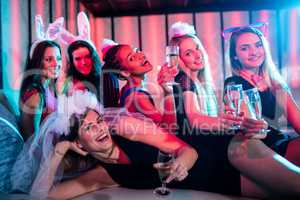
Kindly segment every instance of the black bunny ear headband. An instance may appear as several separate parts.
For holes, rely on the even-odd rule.
[[[242,26],[230,27],[226,29],[222,32],[222,36],[226,39],[230,38],[230,37],[233,33],[238,32],[246,28],[253,28],[260,32],[263,36],[266,32],[268,27],[268,22],[260,22],[252,24],[251,24],[247,26]]]

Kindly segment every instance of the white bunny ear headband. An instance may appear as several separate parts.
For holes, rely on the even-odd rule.
[[[73,42],[78,40],[82,40],[87,42],[96,50],[95,46],[91,40],[90,37],[90,24],[87,16],[83,11],[79,13],[78,12],[77,18],[78,36],[76,36],[65,29],[63,28],[60,33],[59,36],[60,41],[67,45],[69,45]]]
[[[171,25],[171,27],[169,33],[170,38],[181,37],[179,36],[188,35],[195,35],[196,33],[194,26],[184,22],[179,22],[181,21],[177,22]]]
[[[102,45],[101,49],[103,58],[104,58],[108,50],[113,47],[119,44],[114,41],[109,39],[107,39],[106,38],[102,40]]]
[[[57,39],[63,27],[64,22],[64,18],[62,17],[61,17],[57,19],[52,23],[48,25],[47,30],[45,30],[45,27],[41,16],[40,15],[36,15],[35,18],[35,29],[37,40],[31,45],[30,52],[30,57],[31,59],[34,51],[34,50],[39,43],[46,40],[52,40],[50,41]]]
[[[103,109],[102,105],[98,103],[97,98],[94,94],[88,91],[81,91],[79,90],[74,92],[71,96],[67,96],[63,95],[58,96],[58,108],[55,114],[56,115],[56,119],[55,120],[51,122],[51,130],[60,135],[68,135],[70,130],[70,118],[73,114],[80,115],[84,114],[88,108],[93,109],[100,113],[103,113]]]

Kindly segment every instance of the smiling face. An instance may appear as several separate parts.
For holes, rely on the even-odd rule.
[[[192,71],[196,71],[200,70],[204,68],[204,60],[203,55],[200,48],[200,41],[195,38],[188,37],[183,39],[182,40],[179,45],[180,51],[180,57],[181,59],[184,63],[187,68]]]
[[[235,52],[236,50],[236,58],[241,64],[244,69],[254,71],[256,72],[263,63],[265,59],[265,53],[262,42],[258,36],[256,34],[252,33],[243,33],[237,38],[236,43]]]
[[[59,48],[55,47],[47,47],[44,53],[42,61],[43,69],[43,75],[47,78],[54,79],[58,78],[59,74],[61,70],[62,61],[60,52]]]
[[[122,67],[121,70],[122,71],[129,73],[130,75],[137,76],[143,75],[153,69],[153,67],[147,59],[144,53],[141,52],[136,49],[134,49],[128,45],[123,45],[118,51],[116,55],[117,59],[119,60]]]
[[[89,49],[85,47],[79,47],[79,48],[73,51],[72,55],[72,59],[75,67],[77,71],[84,75],[88,75],[91,72],[93,65],[91,54],[89,51]]]
[[[112,138],[111,138],[108,126],[101,116],[95,111],[94,110],[90,110],[87,114],[82,123],[79,129],[79,141],[85,150],[89,152],[106,152],[110,150],[113,146]]]

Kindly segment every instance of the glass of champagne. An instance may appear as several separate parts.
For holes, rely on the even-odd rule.
[[[258,120],[262,119],[262,109],[260,95],[257,89],[258,88],[253,88],[244,91],[245,97],[245,101],[247,108],[249,117],[253,119],[257,119]],[[270,131],[266,129],[262,129],[259,133],[253,136],[252,138],[258,139],[262,139],[266,137],[266,134]]]
[[[240,110],[241,104],[243,100],[243,88],[241,84],[238,84],[234,85],[227,85],[226,90],[226,95],[229,105],[234,111],[234,116],[238,116],[240,114]],[[240,129],[240,125],[234,125],[232,128],[235,130]]]
[[[154,189],[154,194],[158,195],[159,196],[168,196],[170,193],[170,188],[169,190],[166,186],[166,180],[169,175],[170,168],[170,164],[174,161],[174,154],[169,154],[159,151],[157,158],[157,162],[155,165],[155,167],[158,171],[159,177],[161,181],[162,185],[163,186]]]
[[[174,46],[175,45],[171,46],[166,46],[166,60],[168,67],[174,67],[172,66],[178,67],[179,63],[179,46]],[[169,82],[166,84],[171,85],[177,84],[177,83],[173,81],[174,82]]]

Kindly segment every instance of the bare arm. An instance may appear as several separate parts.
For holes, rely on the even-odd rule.
[[[45,198],[45,194],[46,196],[48,192],[52,188],[57,170],[60,164],[69,148],[70,144],[69,143],[71,142],[61,142],[57,144],[56,145],[52,154],[49,158],[49,160],[45,161],[46,162],[40,164],[38,173],[33,183],[30,194],[41,198]]]
[[[137,141],[153,146],[166,153],[175,153],[178,160],[189,170],[193,166],[196,161],[198,156],[196,151],[192,147],[185,143],[174,135],[167,132],[153,123],[145,121],[131,117],[121,117],[118,124],[116,126],[116,132],[123,137],[133,141]]]
[[[133,105],[137,111],[143,114],[147,117],[151,119],[157,124],[169,131],[173,131],[176,120],[175,107],[174,100],[173,96],[171,92],[164,92],[164,95],[165,94],[163,98],[164,108],[163,113],[160,112],[150,100],[148,96],[146,94],[139,92],[132,92],[126,99],[126,103]]]
[[[276,98],[279,103],[284,110],[284,113],[287,119],[291,124],[295,130],[299,133],[300,133],[300,109],[298,105],[296,103],[291,93],[286,91],[287,90],[281,90],[278,92],[277,90]]]
[[[42,101],[40,96],[37,92],[36,94],[33,94],[23,105],[22,103],[20,107],[21,111],[21,123],[23,136],[25,140],[27,139],[33,134],[37,131],[40,125],[42,113],[42,107],[41,105]]]
[[[161,126],[165,128],[169,132],[175,132],[176,130],[177,119],[176,116],[176,111],[174,99],[173,93],[173,89],[171,87],[169,92],[164,90],[164,99],[163,97],[164,105],[164,111],[163,118]]]
[[[149,98],[146,94],[139,92],[132,92],[126,99],[126,104],[131,105],[133,105],[137,111],[143,114],[147,117],[151,119],[156,123],[158,124],[162,122],[163,119],[163,115],[156,109],[155,105],[153,105]]]
[[[235,117],[231,115],[225,114],[221,116],[215,117],[209,116],[205,114],[202,113],[200,107],[200,103],[197,96],[194,92],[190,91],[185,91],[184,93],[183,91],[184,105],[185,111],[187,115],[187,118],[189,123],[193,128],[197,128],[202,130],[217,131],[229,129],[235,124],[239,124],[241,123],[241,119],[237,117]]]
[[[90,192],[109,187],[117,186],[119,185],[112,180],[112,179],[103,167],[99,166],[97,166],[97,167],[93,169],[86,172],[80,176],[71,180],[65,181],[54,186],[51,190],[48,195],[48,197],[55,199],[70,199]]]
[[[57,184],[57,186],[53,186],[54,182],[58,168],[59,167],[61,162],[64,158],[68,150],[72,150],[83,156],[87,154],[88,153],[84,151],[77,146],[75,142],[63,141],[62,142],[58,142],[55,146],[53,151],[49,158],[49,160],[47,160],[40,165],[39,170],[35,179],[32,186],[30,193],[31,195],[36,196],[40,198],[45,198],[50,194],[58,194],[58,196],[56,197],[62,196],[66,193],[67,194],[71,194],[74,192],[76,195],[76,192],[72,191],[69,193],[65,191],[69,191],[67,190],[58,190],[59,193],[54,192],[56,187],[60,188],[64,188],[63,185]]]

